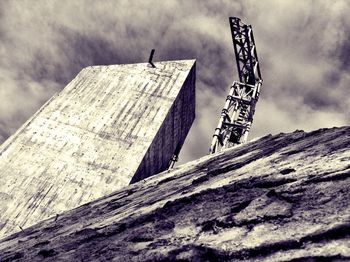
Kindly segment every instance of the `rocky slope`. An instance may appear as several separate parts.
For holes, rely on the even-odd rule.
[[[171,260],[214,261],[260,260],[271,261],[312,261],[320,259],[332,260],[350,260],[350,126],[341,128],[323,129],[308,133],[298,131],[288,134],[271,135],[225,151],[215,155],[208,156],[129,186],[110,195],[65,213],[55,216],[32,227],[10,236],[0,242],[0,261],[40,261],[44,259],[51,261],[167,261]]]

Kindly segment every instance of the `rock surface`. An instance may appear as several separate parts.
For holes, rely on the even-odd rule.
[[[229,261],[246,260],[285,261],[350,260],[350,126],[341,128],[323,129],[307,133],[300,131],[288,134],[270,135],[240,146],[235,147],[214,155],[207,156],[172,170],[136,183],[107,196],[51,218],[0,241],[0,261],[40,261],[44,259],[51,261],[181,261]]]

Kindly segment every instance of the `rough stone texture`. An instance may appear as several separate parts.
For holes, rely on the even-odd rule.
[[[64,90],[49,101],[10,138],[0,148],[0,236],[18,231],[53,215],[73,208],[108,194],[133,182],[167,169],[172,154],[181,147],[194,119],[195,103],[195,60],[185,60],[155,63],[156,69],[145,63],[140,64],[101,66],[94,66],[83,69],[77,76]]]
[[[169,172],[165,172],[141,181],[93,202],[51,218],[21,232],[14,234],[0,242],[0,261],[40,261],[45,258],[49,261],[168,261],[176,260],[190,261],[309,261],[350,260],[350,126],[341,128],[323,129],[308,133],[298,131],[288,134],[270,135],[235,148],[191,162]]]

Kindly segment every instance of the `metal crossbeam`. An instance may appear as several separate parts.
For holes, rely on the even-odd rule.
[[[234,51],[236,58],[238,73],[239,77],[239,81],[246,84],[254,85],[260,80],[262,80],[261,75],[256,49],[253,33],[251,25],[247,25],[241,22],[240,18],[234,17],[230,17],[229,19],[232,37],[233,43]]]
[[[239,18],[233,17],[229,18],[234,50],[236,58],[238,72],[239,78],[239,82],[235,80],[230,88],[223,110],[222,111],[218,125],[214,133],[212,143],[210,149],[210,153],[214,153],[225,147],[231,147],[238,144],[246,142],[253,119],[256,103],[258,100],[262,83],[261,74],[251,25],[247,25],[241,22]]]

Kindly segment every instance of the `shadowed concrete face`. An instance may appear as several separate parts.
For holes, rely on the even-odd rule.
[[[75,207],[124,187],[130,183],[155,174],[166,169],[173,153],[181,147],[194,119],[195,109],[195,60],[190,60],[155,63],[156,69],[146,64],[115,65],[109,66],[94,66],[83,69],[67,87],[48,102],[11,137],[0,147],[0,192],[2,200],[0,204],[0,236],[20,230],[50,216]]]

